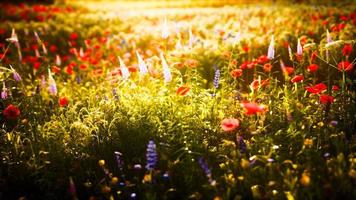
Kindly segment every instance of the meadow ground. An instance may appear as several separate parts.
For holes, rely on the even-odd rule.
[[[356,119],[356,58],[355,47],[356,5],[345,2],[330,5],[312,4],[307,5],[262,3],[236,4],[236,1],[100,1],[76,1],[50,5],[28,4],[0,4],[0,85],[1,89],[0,108],[0,199],[235,199],[355,199],[356,163],[355,147]]]

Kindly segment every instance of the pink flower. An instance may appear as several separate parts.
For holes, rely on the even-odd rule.
[[[260,105],[256,103],[252,102],[243,102],[245,103],[241,103],[241,106],[245,108],[246,110],[245,114],[248,115],[253,115],[259,113],[263,113],[267,111],[267,107],[264,105]]]
[[[226,132],[230,132],[234,130],[240,126],[240,124],[239,120],[238,120],[234,118],[227,118],[223,120],[222,120],[221,124],[221,128]]]

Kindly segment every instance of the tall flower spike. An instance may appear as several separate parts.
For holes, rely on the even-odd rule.
[[[169,36],[169,30],[167,22],[167,19],[165,18],[163,23],[162,30],[162,37],[163,39],[167,39]]]
[[[114,152],[117,164],[117,166],[121,171],[123,168],[123,162],[121,158],[122,158],[122,153],[117,151]]]
[[[10,67],[12,71],[14,80],[18,82],[21,81],[21,77],[15,69],[13,69],[13,68],[10,64]]]
[[[189,47],[192,48],[195,41],[195,37],[192,32],[192,30],[193,29],[189,28]]]
[[[333,41],[330,34],[328,30],[327,31],[327,44],[328,44],[332,42],[333,42]]]
[[[59,55],[57,53],[56,58],[56,65],[59,66],[60,66],[62,62],[61,63],[61,59]]]
[[[1,99],[3,100],[7,99],[8,95],[8,92],[6,91],[8,91],[6,87],[5,82],[3,82],[3,88],[1,92]]]
[[[123,79],[126,80],[130,77],[130,74],[128,69],[125,64],[120,57],[118,57],[120,65],[120,69],[122,74]]]
[[[154,170],[155,167],[157,163],[158,159],[157,153],[156,150],[156,146],[153,140],[150,140],[147,146],[147,151],[146,156],[147,160],[146,169],[149,170]]]
[[[267,58],[271,60],[273,59],[275,55],[274,44],[274,36],[272,35],[269,47],[268,48]]]
[[[300,42],[300,39],[298,39],[297,50],[297,55],[300,56],[303,54],[303,50],[302,46]]]
[[[290,45],[288,45],[288,52],[290,60],[293,60],[293,55]]]
[[[204,159],[203,157],[200,157],[198,161],[205,174],[208,179],[208,180],[211,185],[215,185],[215,181],[212,179],[212,175],[211,170],[210,170],[208,165]]]
[[[17,46],[19,42],[18,39],[17,35],[14,28],[13,30],[12,28],[12,32],[11,37],[6,39],[6,41],[9,41],[7,42],[13,43]]]
[[[53,96],[57,95],[58,92],[57,89],[56,83],[51,73],[50,69],[48,69],[48,75],[49,73],[48,77],[49,75],[48,80],[49,88],[48,88],[51,95],[55,95]]]
[[[215,68],[215,71],[213,83],[214,87],[217,88],[219,87],[220,73],[220,69],[217,68],[217,67],[213,67]]]
[[[147,66],[146,64],[138,52],[137,50],[136,53],[138,59],[138,63],[139,71],[142,76],[146,75],[148,72]]]
[[[170,82],[172,80],[172,76],[168,65],[164,57],[162,52],[161,51],[160,58],[161,56],[162,68],[163,66],[164,79],[165,83]]]

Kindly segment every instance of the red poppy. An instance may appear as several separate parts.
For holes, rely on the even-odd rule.
[[[304,77],[301,75],[297,75],[295,76],[291,79],[292,84],[293,83],[297,83],[300,82],[304,80]]]
[[[318,94],[326,90],[327,88],[327,87],[324,83],[320,83],[314,86],[307,86],[306,89],[309,93],[316,94]]]
[[[50,52],[55,53],[57,50],[58,49],[57,46],[53,45],[52,44],[49,48]]]
[[[327,90],[327,86],[323,83],[318,83],[320,84],[316,84],[314,87],[319,90],[322,91],[323,91]]]
[[[241,106],[245,108],[246,110],[245,114],[248,115],[253,115],[259,113],[263,113],[267,111],[267,107],[264,105],[260,105],[256,103],[252,102],[243,102],[245,103],[241,103]]]
[[[20,115],[20,109],[17,107],[11,104],[9,105],[3,110],[3,114],[6,119],[14,120],[18,118]]]
[[[34,62],[33,66],[35,70],[38,70],[40,67],[41,63],[37,61],[35,62]]]
[[[68,75],[72,75],[73,73],[73,67],[72,69],[71,65],[67,65],[69,66],[65,67],[65,71]]]
[[[260,86],[260,88],[267,86],[269,83],[269,79],[265,79],[267,80],[259,80],[261,81],[257,80],[254,80],[250,85],[250,86],[253,90],[257,90]]]
[[[235,79],[241,76],[242,76],[243,72],[243,70],[241,69],[235,69],[230,72],[231,76]]]
[[[66,106],[70,103],[69,102],[68,98],[64,96],[65,97],[60,97],[58,103],[59,101],[59,105],[62,107]]]
[[[257,58],[257,62],[260,64],[262,64],[268,62],[269,60],[267,56],[268,55],[261,55],[261,56]]]
[[[337,85],[333,85],[332,88],[333,91],[338,91],[339,89],[339,87]]]
[[[76,33],[71,33],[69,37],[71,39],[69,40],[74,40],[78,39],[78,34]]]
[[[282,67],[282,71],[285,75],[289,75],[293,73],[294,72],[294,68],[292,67]]]
[[[264,63],[263,70],[266,72],[271,72],[272,66],[270,63],[266,63],[265,65]]]
[[[342,50],[342,54],[345,56],[349,56],[351,54],[352,50],[352,45],[350,44],[345,44],[345,45]]]
[[[347,72],[352,70],[353,69],[353,65],[349,62],[347,61],[343,61],[338,64],[338,69],[341,71],[345,71]]]
[[[314,62],[316,60],[317,56],[317,52],[315,50],[311,55],[311,62]]]
[[[59,73],[61,70],[62,69],[56,66],[52,66],[52,72],[57,73]]]
[[[84,70],[85,70],[89,67],[87,65],[83,63],[83,65],[82,63],[79,67],[79,69]]]
[[[178,88],[176,92],[177,96],[178,95],[184,96],[187,95],[187,94],[190,90],[191,89],[187,86],[182,86]]]
[[[334,97],[329,95],[325,95],[324,94],[320,95],[320,102],[324,104],[327,104],[335,102],[334,101]]]
[[[225,118],[227,119],[223,119],[221,123],[221,128],[226,132],[230,132],[234,130],[240,126],[240,124],[239,120],[238,120],[234,118]]]
[[[317,71],[319,67],[317,64],[312,64],[307,67],[307,71],[313,73]]]

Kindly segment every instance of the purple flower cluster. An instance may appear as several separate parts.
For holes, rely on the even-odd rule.
[[[150,140],[147,146],[147,151],[146,156],[147,160],[146,169],[149,170],[154,170],[155,167],[157,163],[158,159],[157,153],[156,150],[156,145],[153,140]]]

